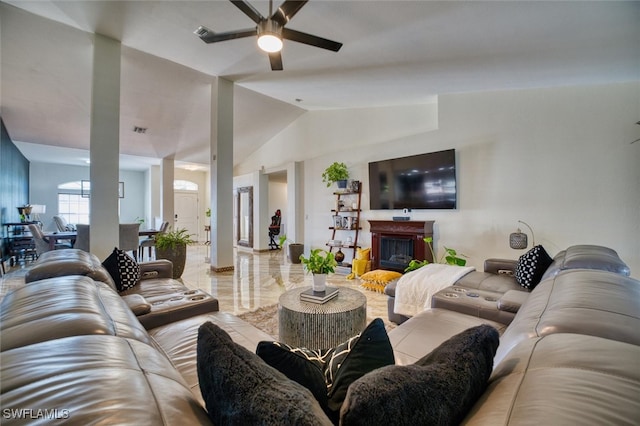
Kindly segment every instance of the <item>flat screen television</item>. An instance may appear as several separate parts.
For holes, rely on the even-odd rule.
[[[456,168],[455,149],[448,150],[380,161],[369,163],[369,182],[370,206],[371,210],[392,209],[457,209]]]

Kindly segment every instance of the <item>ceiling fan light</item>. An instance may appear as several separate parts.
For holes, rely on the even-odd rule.
[[[282,50],[283,44],[281,38],[274,34],[268,33],[262,33],[258,38],[257,42],[259,47],[264,51],[270,53],[278,52]]]

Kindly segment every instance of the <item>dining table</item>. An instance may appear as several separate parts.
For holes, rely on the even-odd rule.
[[[48,241],[50,250],[54,250],[56,248],[56,244],[62,241],[71,241],[72,245],[74,244],[77,237],[77,231],[65,231],[63,232],[44,232],[44,236]],[[139,236],[152,236],[156,235],[159,231],[154,229],[150,229],[142,230],[142,228],[139,232]]]

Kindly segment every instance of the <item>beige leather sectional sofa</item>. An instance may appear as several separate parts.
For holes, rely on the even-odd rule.
[[[494,293],[493,309],[486,309],[487,301],[478,301],[477,306],[486,306],[482,309],[471,309],[464,303],[458,307],[448,303],[447,308],[435,307],[407,320],[389,333],[397,364],[410,364],[427,354],[452,335],[479,324],[489,324],[500,330],[501,336],[488,389],[466,418],[464,425],[631,425],[640,423],[640,282],[629,277],[629,269],[613,250],[603,247],[582,245],[571,247],[557,254],[539,284],[521,300],[522,304],[510,321],[495,317],[501,295],[518,290],[507,283],[514,278],[504,274],[478,273],[457,284],[466,291]]]
[[[1,344],[1,424],[33,424],[34,419],[55,417],[57,423],[84,424],[186,425],[210,423],[199,390],[196,366],[196,337],[199,326],[208,320],[226,330],[236,342],[254,352],[258,341],[271,338],[235,316],[217,311],[217,305],[205,299],[203,307],[193,301],[193,311],[186,307],[178,317],[163,315],[162,308],[135,316],[138,303],[130,303],[113,289],[93,256],[61,251],[54,260],[44,255],[26,277],[29,283],[7,295],[0,306]],[[529,294],[509,324],[438,307],[415,316],[388,333],[398,364],[409,364],[423,356],[449,337],[469,327],[487,322],[499,329],[502,335],[488,389],[466,417],[464,424],[500,425],[551,424],[638,424],[640,414],[640,282],[627,276],[623,263],[604,248],[586,251],[570,248],[556,257],[547,277]],[[178,297],[190,297],[189,290],[165,275],[165,265],[143,266],[144,278],[134,293],[157,307],[168,301],[176,303]],[[145,326],[138,318],[156,312],[156,318]],[[575,269],[567,268],[567,258],[574,260]]]

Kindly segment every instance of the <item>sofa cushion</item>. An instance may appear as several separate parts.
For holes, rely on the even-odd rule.
[[[484,392],[493,367],[493,357],[499,343],[498,331],[489,325],[481,325],[464,331],[446,341],[429,354],[412,365],[404,366],[387,366],[376,370],[355,381],[349,388],[341,411],[340,424],[345,426],[379,424],[410,425],[422,424],[445,425],[459,424],[476,401]]]
[[[214,424],[239,425],[253,424],[330,425],[331,423],[309,390],[284,375],[261,360],[258,356],[232,341],[231,337],[221,328],[210,322],[206,322],[200,326],[198,334],[197,355],[197,364],[200,386],[209,416]]]
[[[62,249],[60,250],[54,250],[43,253],[39,256],[37,262],[32,265],[27,272],[25,279],[27,283],[44,279],[62,276],[77,275],[87,276],[97,281],[103,282],[107,284],[116,291],[116,286],[111,276],[103,266],[97,256],[91,253],[77,249]]]
[[[528,297],[519,310],[514,320],[504,333],[496,357],[496,363],[500,361],[515,345],[524,340],[546,335],[562,333],[572,333],[597,336],[632,344],[640,345],[640,311],[637,304],[640,299],[640,282],[632,278],[609,272],[581,269],[563,271],[554,277],[542,281]]]
[[[640,346],[598,337],[576,334],[562,333],[529,339],[520,343],[510,351],[506,358],[496,363],[488,388],[463,423],[467,425],[586,425],[590,426],[638,424],[640,417],[640,363]]]
[[[106,284],[84,276],[65,276],[30,283],[6,295],[0,305],[0,319],[1,333],[0,346],[3,351],[13,348],[69,336],[94,334],[111,335],[135,339],[150,345],[156,345],[131,310],[118,294]]]
[[[558,253],[554,258],[552,263],[543,276],[542,279],[553,277],[563,270],[578,269],[593,269],[607,271],[626,276],[630,276],[630,269],[619,257],[616,251],[607,247],[595,245],[574,245]]]
[[[279,342],[260,342],[256,352],[263,360],[283,373],[291,379],[296,381],[311,390],[327,413],[336,421],[348,388],[354,380],[377,368],[395,363],[393,351],[382,320],[376,317],[363,332],[334,348],[322,350],[313,350],[305,348],[295,348]]]
[[[514,274],[517,282],[524,288],[531,290],[539,283],[544,273],[552,262],[551,258],[546,251],[541,245],[537,245],[519,258]]]
[[[103,264],[113,279],[116,285],[117,291],[124,291],[135,286],[140,281],[140,268],[137,262],[124,251],[117,248],[114,248],[113,252],[105,260]]]
[[[204,407],[196,401],[183,379],[163,353],[154,347],[134,340],[109,335],[87,335],[60,338],[2,352],[0,391],[3,410],[16,410],[27,417],[3,417],[2,424],[39,424],[115,425],[157,426],[170,425],[211,425]],[[35,415],[46,412],[56,418]]]

